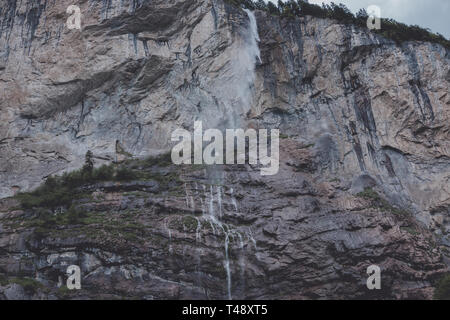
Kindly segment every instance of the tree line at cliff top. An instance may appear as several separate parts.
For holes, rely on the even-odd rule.
[[[278,5],[262,0],[224,0],[233,5],[244,7],[251,10],[262,10],[267,12],[272,15],[288,18],[293,18],[299,16],[304,16],[308,15],[321,18],[330,18],[345,24],[354,24],[366,28],[368,15],[365,9],[360,9],[355,15],[343,4],[337,4],[335,3],[318,5],[312,4],[304,0],[289,0],[285,2],[278,0]],[[443,35],[434,33],[417,25],[407,25],[391,19],[381,18],[381,29],[372,31],[385,37],[393,40],[399,44],[405,41],[426,41],[440,44],[450,50],[450,41],[446,39]]]

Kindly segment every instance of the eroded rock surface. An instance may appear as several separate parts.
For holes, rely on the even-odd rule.
[[[0,272],[8,277],[0,285],[0,295],[5,298],[93,298],[97,297],[162,299],[173,298],[432,298],[434,281],[447,271],[450,191],[449,128],[450,106],[449,51],[436,44],[411,42],[399,45],[352,25],[341,25],[332,20],[307,17],[286,20],[255,11],[257,35],[249,13],[218,0],[138,1],[81,1],[82,31],[67,29],[65,9],[73,1],[1,1],[0,6],[0,195],[5,198],[37,187],[47,176],[81,168],[86,150],[92,150],[97,164],[113,162],[125,154],[137,158],[170,151],[170,135],[176,127],[192,128],[195,119],[202,119],[206,127],[280,128],[280,173],[262,178],[257,167],[240,166],[194,169],[165,166],[166,181],[178,181],[172,185],[151,180],[85,186],[90,196],[77,201],[77,206],[88,212],[88,224],[63,224],[51,230],[38,230],[39,210],[22,210],[13,198],[4,199],[0,211]],[[80,265],[83,273],[83,290],[74,293],[58,289],[65,277],[65,269],[72,264]],[[383,271],[381,292],[366,289],[366,267],[376,263]],[[22,277],[38,281],[24,284]]]

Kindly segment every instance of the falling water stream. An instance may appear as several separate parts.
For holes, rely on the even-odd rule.
[[[261,63],[260,51],[258,45],[260,41],[260,40],[257,27],[257,22],[254,13],[247,9],[244,9],[248,16],[250,21],[250,25],[251,37],[249,38],[251,50],[250,51],[254,56],[258,58],[258,62]],[[250,67],[254,70],[254,65]]]
[[[199,201],[203,216],[197,217],[196,238],[196,244],[202,242],[202,221],[209,222],[213,235],[217,238],[224,236],[224,259],[223,263],[226,273],[227,298],[232,300],[232,279],[230,255],[230,242],[239,241],[239,249],[244,250],[244,234],[247,239],[247,243],[252,243],[256,250],[256,243],[250,229],[242,231],[232,228],[221,220],[224,212],[224,202],[227,188],[224,184],[224,173],[221,174],[219,179],[213,179],[212,176],[217,176],[217,172],[211,172],[207,175],[211,181],[207,183],[198,183],[194,181],[185,184],[185,200],[188,208],[195,212],[195,200]],[[248,27],[243,35],[243,43],[237,46],[235,54],[232,58],[231,72],[233,79],[227,87],[217,92],[217,96],[225,106],[223,117],[229,120],[231,125],[243,124],[242,114],[250,108],[253,94],[251,89],[255,78],[255,66],[257,62],[261,62],[258,44],[259,40],[256,18],[250,10],[244,9],[249,19]],[[228,191],[229,198],[228,202],[237,213],[239,209],[232,186]],[[242,256],[238,263],[241,269],[241,278],[244,279],[244,261]],[[233,107],[243,110],[233,110]],[[239,103],[235,103],[236,99]]]
[[[260,53],[258,44],[260,40],[258,33],[256,19],[254,13],[247,9],[244,9],[249,19],[249,24],[246,35],[244,35],[245,45],[240,48],[240,52],[233,63],[237,80],[234,94],[239,97],[244,111],[251,107],[252,93],[250,89],[253,85],[255,74],[255,66],[256,62],[261,62]],[[240,243],[240,248],[244,249],[243,239],[241,234],[235,230],[231,229],[228,225],[224,225],[220,220],[222,217],[222,191],[220,186],[217,186],[217,205],[219,212],[218,218],[214,209],[214,188],[210,184],[209,204],[208,217],[211,223],[224,233],[225,239],[224,243],[225,255],[224,265],[226,272],[228,300],[232,299],[231,275],[229,249],[230,237],[234,240],[234,237],[238,236]],[[230,197],[235,211],[238,212],[238,206],[233,192],[233,188],[230,188]],[[235,124],[242,123],[242,119],[232,119],[231,123]],[[232,110],[231,115],[235,118],[240,114]],[[248,236],[254,241],[253,236]],[[205,202],[207,197],[205,193]]]

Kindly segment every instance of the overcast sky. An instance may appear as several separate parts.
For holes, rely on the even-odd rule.
[[[429,28],[434,32],[438,32],[450,39],[450,0],[334,0],[335,3],[344,3],[351,11],[355,13],[361,8],[366,8],[370,5],[376,5],[380,7],[382,17],[391,18],[407,24],[416,24],[425,28]],[[333,1],[325,0],[310,0],[310,3],[320,4],[324,2],[328,4]],[[277,0],[269,0],[275,3],[277,3]]]

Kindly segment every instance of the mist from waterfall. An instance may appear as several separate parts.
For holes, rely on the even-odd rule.
[[[221,130],[246,127],[246,114],[251,109],[253,101],[256,64],[261,62],[260,53],[258,44],[260,40],[258,33],[256,17],[250,10],[244,9],[248,19],[247,26],[233,35],[233,43],[223,57],[226,59],[223,75],[219,77],[208,86],[208,91],[215,97],[218,104],[218,110],[214,108],[204,109],[200,114],[200,118],[204,120],[204,131],[208,128],[216,128]],[[233,299],[233,284],[232,280],[234,276],[232,272],[233,265],[237,263],[241,272],[241,279],[244,279],[245,265],[245,251],[250,247],[257,249],[249,226],[245,229],[229,225],[222,220],[225,208],[238,212],[239,208],[233,188],[226,185],[225,173],[220,166],[209,166],[205,171],[205,179],[204,183],[196,181],[187,182],[184,186],[186,206],[194,213],[195,208],[201,208],[202,216],[196,216],[195,240],[198,245],[204,240],[203,224],[209,224],[213,234],[223,247],[223,266],[225,270],[226,281],[225,285],[228,299]],[[237,262],[230,259],[232,250],[238,250],[241,256]],[[198,265],[197,271],[201,273],[201,258],[196,261]]]
[[[259,46],[258,44],[260,40],[258,33],[256,19],[254,13],[247,9],[244,9],[249,19],[249,24],[243,36],[243,42],[240,47],[240,51],[234,58],[232,69],[233,73],[238,80],[235,85],[235,94],[237,99],[236,112],[233,112],[233,116],[238,117],[233,119],[233,124],[237,126],[241,124],[245,118],[246,113],[250,110],[253,100],[253,90],[255,78],[255,73],[256,63],[261,61]]]
[[[253,89],[254,87],[256,63],[261,63],[259,45],[260,39],[258,34],[257,23],[254,13],[247,9],[244,9],[249,19],[249,23],[247,27],[241,35],[242,37],[238,44],[231,52],[231,75],[225,86],[220,87],[220,97],[225,107],[225,117],[227,128],[245,128],[246,113],[251,109],[253,101]],[[224,245],[225,249],[224,261],[224,265],[226,272],[228,300],[232,300],[232,277],[229,254],[229,237],[236,232],[228,228],[226,232],[220,221],[222,214],[221,192],[220,194],[220,188],[218,192],[219,216],[217,220],[212,206],[210,206],[210,219],[222,229],[225,235],[225,241]],[[233,188],[230,188],[231,200],[236,211],[238,211],[237,203],[233,195]],[[212,188],[211,189],[211,199],[214,199]],[[238,237],[242,238],[240,233]]]
[[[247,27],[242,30],[237,34],[237,38],[228,52],[229,58],[229,63],[224,76],[219,78],[212,86],[214,94],[219,104],[222,113],[221,117],[217,117],[217,114],[212,117],[213,119],[210,125],[220,129],[231,128],[239,128],[244,127],[247,112],[251,109],[253,103],[255,74],[256,64],[261,62],[259,46],[258,44],[260,40],[258,33],[256,18],[253,12],[247,9],[244,9],[249,20]]]
[[[261,62],[259,46],[258,45],[259,41],[260,43],[260,38],[258,32],[257,23],[256,18],[253,12],[248,9],[244,9],[248,16],[250,21],[250,27],[251,35],[250,40],[251,48],[254,49],[254,57],[257,57],[259,62]]]

